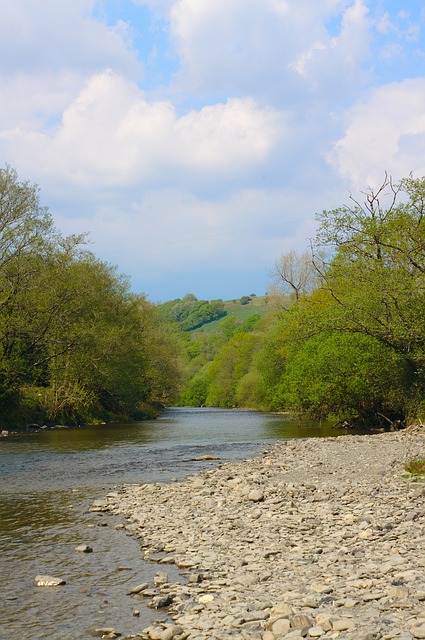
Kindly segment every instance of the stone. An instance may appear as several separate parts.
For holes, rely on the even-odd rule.
[[[282,617],[288,617],[294,614],[293,608],[287,603],[285,602],[277,602],[272,608],[272,612],[276,614],[281,614]]]
[[[345,631],[353,629],[354,626],[353,622],[349,619],[333,619],[332,622],[332,629],[335,631]]]
[[[105,501],[97,501],[97,508],[103,513],[125,518],[124,533],[136,538],[148,562],[173,563],[181,569],[180,578],[170,571],[167,583],[159,576],[154,590],[146,585],[139,593],[152,599],[150,606],[167,606],[166,615],[147,633],[138,634],[145,639],[171,637],[169,618],[184,630],[175,640],[293,640],[305,637],[337,640],[408,640],[421,635],[424,625],[425,582],[424,531],[425,492],[402,478],[404,460],[415,457],[425,457],[425,438],[408,429],[391,433],[282,441],[267,449],[267,466],[262,456],[240,462],[222,463],[182,482],[129,485],[111,493]]]
[[[166,594],[168,595],[162,595],[154,596],[152,599],[151,603],[148,605],[150,606],[157,609],[159,608],[163,608],[167,607],[171,605],[173,601],[173,596]]]
[[[145,582],[135,586],[136,587],[131,588],[127,593],[127,595],[135,595],[140,593],[148,589],[149,585],[149,584]]]
[[[211,594],[207,594],[199,597],[199,603],[203,604],[207,604],[213,602],[214,598],[215,597]]]
[[[307,628],[313,626],[313,622],[312,621],[309,617],[304,614],[297,614],[290,617],[290,625],[291,627],[300,629]]]
[[[416,639],[424,639],[425,637],[425,625],[421,625],[423,626],[415,627],[411,628],[410,631],[411,635]]]
[[[34,579],[36,586],[53,587],[67,584],[64,579],[47,575],[37,575]]]
[[[81,544],[75,548],[75,551],[83,553],[91,553],[93,552],[93,548],[86,544]]]
[[[154,584],[158,586],[161,585],[167,584],[169,579],[167,573],[161,572],[157,572],[154,578]]]
[[[248,495],[248,499],[253,502],[260,502],[264,500],[264,493],[262,490],[258,489],[253,489]]]
[[[117,637],[118,637],[122,634],[118,632],[113,628],[111,627],[104,627],[100,628],[94,628],[88,629],[88,633],[93,637],[105,638],[106,637],[110,638]]]
[[[271,630],[275,638],[283,637],[287,634],[290,628],[290,624],[288,618],[280,618],[275,620],[271,626]]]
[[[165,628],[162,632],[159,640],[171,640],[177,636],[181,635],[183,632],[183,628],[180,626],[176,625]]]
[[[316,615],[315,621],[317,625],[321,627],[324,631],[330,631],[332,628],[332,619],[330,615],[326,613],[320,613]]]

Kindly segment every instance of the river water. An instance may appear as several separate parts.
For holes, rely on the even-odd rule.
[[[169,482],[218,463],[189,460],[207,454],[217,456],[223,461],[240,460],[254,455],[266,445],[285,438],[338,435],[342,432],[328,427],[301,427],[286,416],[248,411],[174,408],[167,410],[156,420],[127,425],[108,425],[51,430],[15,435],[0,439],[0,639],[70,640],[91,638],[90,629],[102,627],[113,627],[124,634],[138,633],[161,615],[145,607],[142,599],[136,600],[126,595],[129,588],[144,581],[151,581],[158,566],[143,561],[137,542],[116,527],[119,521],[89,511],[92,502],[123,483]],[[54,588],[35,587],[34,578],[39,573],[64,578],[66,585]],[[75,547],[84,542],[94,549],[90,554],[76,552]],[[178,579],[177,571],[166,565],[171,578]],[[139,618],[132,615],[135,608],[141,611]]]

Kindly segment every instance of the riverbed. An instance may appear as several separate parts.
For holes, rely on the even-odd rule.
[[[247,411],[175,408],[167,410],[157,420],[128,425],[111,425],[42,431],[9,436],[0,440],[0,574],[2,578],[0,582],[0,638],[71,640],[75,638],[91,638],[90,630],[96,627],[115,627],[125,634],[136,633],[161,615],[140,604],[140,616],[134,617],[134,601],[125,594],[133,584],[152,580],[156,567],[143,561],[137,542],[118,528],[121,520],[110,517],[106,527],[99,515],[89,510],[93,501],[125,483],[173,482],[199,470],[216,466],[217,461],[194,461],[198,457],[208,455],[224,461],[236,461],[252,457],[264,446],[282,439],[337,435],[342,432],[329,426],[302,427],[287,416]],[[66,585],[59,588],[41,588],[34,585],[34,577],[39,574],[49,574],[66,579]],[[88,544],[94,549],[92,554],[77,553],[74,548],[81,544]]]

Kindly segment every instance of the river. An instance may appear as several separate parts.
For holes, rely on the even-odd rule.
[[[151,581],[157,569],[156,565],[144,562],[136,541],[115,527],[121,523],[111,517],[105,518],[89,510],[94,499],[101,498],[110,490],[125,483],[140,483],[178,480],[203,468],[211,467],[217,462],[196,462],[191,459],[207,454],[219,457],[222,461],[239,460],[255,455],[263,446],[284,438],[340,435],[340,431],[327,427],[301,427],[286,416],[248,411],[174,408],[164,411],[158,419],[129,425],[107,425],[41,431],[11,435],[0,440],[0,640],[15,638],[22,640],[69,640],[91,638],[90,629],[97,627],[113,627],[124,634],[138,633],[161,615],[126,595],[130,587],[145,581]],[[53,588],[35,587],[34,577],[39,574],[55,575],[67,581],[65,586]],[[93,547],[93,553],[80,553],[74,550],[81,543]],[[171,577],[177,578],[176,569],[166,566]],[[139,618],[133,615],[135,607],[141,612]]]

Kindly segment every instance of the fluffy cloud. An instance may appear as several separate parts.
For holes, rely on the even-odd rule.
[[[97,186],[126,185],[133,183],[167,183],[193,181],[199,176],[220,177],[239,176],[253,165],[258,165],[265,161],[281,138],[284,125],[279,114],[271,109],[259,108],[252,99],[236,98],[179,116],[170,101],[148,102],[137,86],[118,75],[108,71],[92,77],[82,91],[63,113],[62,122],[51,131],[28,132],[18,127],[0,132],[0,144],[5,156],[17,160],[23,157],[25,148],[30,152],[27,156],[29,163],[37,156],[39,171],[51,175],[60,175],[77,184]]]
[[[192,289],[201,296],[233,296],[241,294],[241,282],[252,282],[252,289],[262,292],[267,270],[282,251],[305,246],[306,238],[314,236],[313,212],[333,207],[344,201],[351,180],[363,188],[388,171],[399,177],[411,171],[423,173],[425,79],[405,80],[407,65],[423,56],[420,8],[411,0],[405,12],[379,0],[169,0],[14,0],[0,0],[0,152],[5,161],[16,167],[21,177],[40,183],[43,198],[64,233],[90,231],[96,253],[132,276],[136,288],[166,298]]]
[[[97,3],[93,0],[77,0],[58,2],[47,0],[0,0],[1,19],[0,24],[0,72],[34,74],[77,68],[83,73],[92,73],[107,66],[113,66],[116,70],[140,77],[142,66],[130,42],[127,24],[122,20],[110,27],[92,16]]]
[[[300,0],[296,3],[283,0],[216,0],[210,3],[203,3],[196,0],[181,0],[173,5],[170,14],[170,29],[182,66],[177,78],[179,85],[202,94],[250,95],[287,105],[299,103],[307,94],[343,100],[357,90],[360,82],[365,78],[360,65],[367,58],[369,32],[366,6],[362,0],[336,0],[318,3],[314,0]],[[330,19],[342,17],[340,24],[332,30],[329,26]]]
[[[230,298],[241,295],[244,286],[258,293],[265,291],[274,259],[284,251],[300,246],[305,249],[307,245],[306,238],[313,237],[315,224],[311,214],[321,202],[307,191],[303,194],[291,189],[242,189],[219,199],[198,197],[190,191],[163,188],[140,193],[130,205],[128,198],[100,203],[86,203],[84,215],[71,220],[67,211],[55,217],[59,226],[66,234],[93,229],[92,237],[97,255],[118,264],[122,272],[132,274],[134,287],[137,291],[154,292],[155,299],[165,299],[191,291],[200,296]]]
[[[387,84],[374,90],[368,99],[350,109],[346,115],[347,123],[344,136],[337,142],[329,159],[340,173],[350,179],[355,186],[366,186],[375,187],[382,182],[385,170],[397,180],[412,172],[418,177],[425,175],[424,145],[425,141],[425,77]]]

